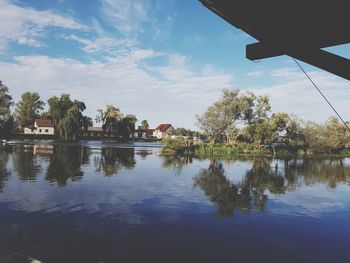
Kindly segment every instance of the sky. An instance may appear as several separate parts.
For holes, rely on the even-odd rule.
[[[67,93],[71,94],[71,98],[84,101],[87,107],[85,114],[94,118],[97,110],[109,104],[115,105],[125,114],[135,114],[140,122],[145,118],[153,128],[162,123],[170,123],[175,127],[184,127],[197,130],[196,123],[196,114],[202,114],[208,106],[220,97],[222,88],[239,88],[244,92],[249,90],[261,95],[269,95],[273,112],[288,112],[304,119],[321,122],[334,114],[326,103],[296,65],[291,58],[284,56],[253,62],[245,59],[245,45],[256,41],[253,38],[232,26],[208,10],[197,0],[93,0],[89,1],[77,0],[0,0],[0,79],[8,88],[15,102],[19,101],[21,94],[27,91],[38,92],[44,101],[52,96]],[[302,64],[315,82],[345,119],[350,120],[349,104],[350,100],[350,82],[338,77],[303,63]],[[331,51],[350,58],[350,45],[330,48]]]

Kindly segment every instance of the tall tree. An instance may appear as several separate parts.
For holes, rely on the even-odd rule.
[[[13,129],[14,121],[10,108],[13,104],[12,98],[10,94],[9,93],[8,87],[2,84],[2,81],[0,81],[0,136],[2,137],[7,136],[11,133]]]
[[[135,127],[137,120],[136,116],[132,114],[128,114],[130,115],[127,115],[123,118],[121,120],[118,124],[118,135],[122,137],[124,139],[130,139],[130,137],[133,137],[135,131]]]
[[[202,129],[206,133],[210,136],[212,142],[218,142],[224,135],[230,140],[231,138],[235,138],[237,129],[236,124],[238,120],[242,120],[243,117],[248,115],[251,108],[250,95],[240,94],[240,89],[223,89],[221,98],[208,108],[204,114],[200,116],[197,115],[197,123],[198,127]]]
[[[22,127],[26,127],[33,126],[34,120],[36,118],[40,116],[40,111],[44,109],[44,107],[45,103],[41,100],[39,94],[36,92],[26,92],[21,95],[21,100],[17,103],[16,108],[16,112],[15,114],[17,123]]]
[[[141,123],[141,128],[146,129],[148,129],[149,128],[149,124],[147,120],[142,120]]]
[[[66,141],[75,141],[79,139],[79,135],[82,127],[81,125],[83,117],[82,113],[86,108],[85,104],[82,102],[76,100],[73,102],[73,106],[71,106],[65,114],[63,118],[59,121],[57,125],[58,136]]]
[[[48,101],[49,109],[47,116],[52,119],[58,135],[61,139],[68,141],[73,141],[78,139],[82,126],[83,116],[82,112],[87,108],[83,102],[76,100],[72,101],[69,94],[63,94],[59,97],[55,96],[51,97]]]
[[[118,124],[121,120],[123,118],[123,114],[121,113],[119,109],[112,105],[107,105],[105,111],[101,110],[103,109],[98,109],[97,111],[98,113],[95,119],[97,123],[102,123],[102,127],[104,131],[107,131],[110,135],[112,132],[117,133]]]
[[[88,130],[88,128],[93,126],[93,122],[92,118],[87,116],[83,116],[81,126],[82,126],[82,130],[86,130],[84,131]]]

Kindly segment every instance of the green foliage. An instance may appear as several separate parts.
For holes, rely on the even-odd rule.
[[[34,119],[39,117],[40,115],[40,111],[44,109],[44,107],[45,103],[41,100],[39,94],[36,92],[26,92],[21,95],[21,100],[17,103],[16,108],[16,120],[17,122],[22,128],[27,127],[32,127],[34,124]]]
[[[120,122],[123,117],[123,115],[119,109],[112,105],[107,105],[105,111],[101,110],[103,109],[98,109],[97,111],[98,113],[95,119],[97,123],[102,123],[102,127],[104,131],[107,131],[110,135],[112,132],[116,133],[117,131],[119,120]]]
[[[13,104],[12,98],[10,94],[9,95],[8,87],[2,84],[2,81],[0,81],[0,136],[2,137],[6,137],[10,135],[10,134],[13,130],[14,125],[14,121],[10,108]]]
[[[147,120],[142,120],[141,123],[141,128],[144,129],[148,129],[149,128],[149,124]]]
[[[56,128],[57,134],[60,138],[66,141],[74,141],[79,139],[79,135],[83,125],[84,117],[82,113],[86,108],[84,103],[76,100],[72,101],[69,94],[62,94],[60,98],[56,96],[51,97],[48,101],[49,107],[49,111],[47,114],[53,121]]]
[[[347,128],[335,117],[330,117],[325,124],[320,124],[312,122],[307,122],[305,126],[304,131],[305,140],[309,152],[314,154],[325,153],[325,154],[332,153],[339,153],[347,147],[350,143],[350,134]]]

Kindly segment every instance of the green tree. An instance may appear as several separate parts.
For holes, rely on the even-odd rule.
[[[68,141],[73,141],[78,139],[82,128],[83,116],[82,112],[87,108],[84,103],[80,101],[76,100],[72,101],[69,94],[62,94],[61,97],[53,96],[48,100],[49,110],[46,115],[52,119],[58,135],[61,139]]]
[[[149,124],[147,120],[142,120],[141,123],[141,128],[144,129],[148,129],[149,128]]]
[[[105,111],[101,110],[103,109],[98,109],[97,111],[98,113],[95,119],[97,123],[102,123],[102,127],[104,131],[107,131],[110,135],[112,132],[116,134],[117,133],[118,123],[122,120],[123,116],[119,108],[114,107],[116,106],[111,105],[107,105]]]
[[[247,135],[251,142],[255,143],[259,146],[271,140],[274,132],[272,127],[268,115],[269,110],[270,111],[271,107],[269,103],[269,98],[266,96],[256,96],[254,93],[250,92],[245,96],[244,101],[245,105],[243,114],[243,118],[247,125],[246,126],[243,133]]]
[[[81,126],[82,126],[82,130],[86,130],[84,131],[88,130],[88,128],[93,126],[93,122],[92,118],[87,116],[83,116]]]
[[[26,92],[21,95],[21,100],[17,103],[16,108],[16,112],[15,114],[17,123],[23,128],[24,127],[29,127],[34,125],[34,119],[40,116],[40,111],[44,109],[44,107],[45,103],[41,100],[39,94],[36,92]]]
[[[211,141],[215,143],[219,141],[222,136],[228,136],[228,141],[236,135],[232,132],[236,130],[236,122],[242,118],[243,113],[247,111],[246,108],[248,105],[245,95],[241,95],[239,89],[223,89],[221,98],[208,108],[206,112],[200,116],[197,115],[197,126],[210,136]]]
[[[119,121],[117,127],[117,131],[118,137],[120,137],[127,140],[134,137],[133,136],[135,131],[135,127],[137,120],[136,116],[132,114],[128,114],[130,115],[127,115]]]
[[[74,101],[73,106],[71,106],[65,114],[63,118],[58,122],[57,127],[58,134],[60,138],[65,140],[66,141],[75,141],[79,139],[79,135],[81,131],[81,125],[83,117],[82,113],[86,108],[85,104],[82,102],[78,101]]]
[[[0,135],[1,137],[5,137],[9,136],[12,131],[13,131],[14,121],[10,108],[13,104],[12,98],[10,94],[9,95],[8,87],[2,84],[2,81],[0,81]]]

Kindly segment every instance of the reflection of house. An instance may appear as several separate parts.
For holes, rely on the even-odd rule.
[[[153,136],[159,139],[163,138],[164,135],[175,135],[176,131],[174,127],[170,124],[161,124],[156,128],[155,129],[154,133],[153,131]]]
[[[24,133],[27,134],[46,135],[54,135],[54,126],[51,120],[47,119],[35,119],[34,124],[34,128],[24,128]]]
[[[51,156],[53,153],[53,145],[45,145],[35,144],[34,147],[33,153],[34,155],[45,156]]]
[[[144,129],[139,127],[134,133],[134,137],[139,139],[152,138],[153,136],[153,132],[154,134],[155,129]]]

